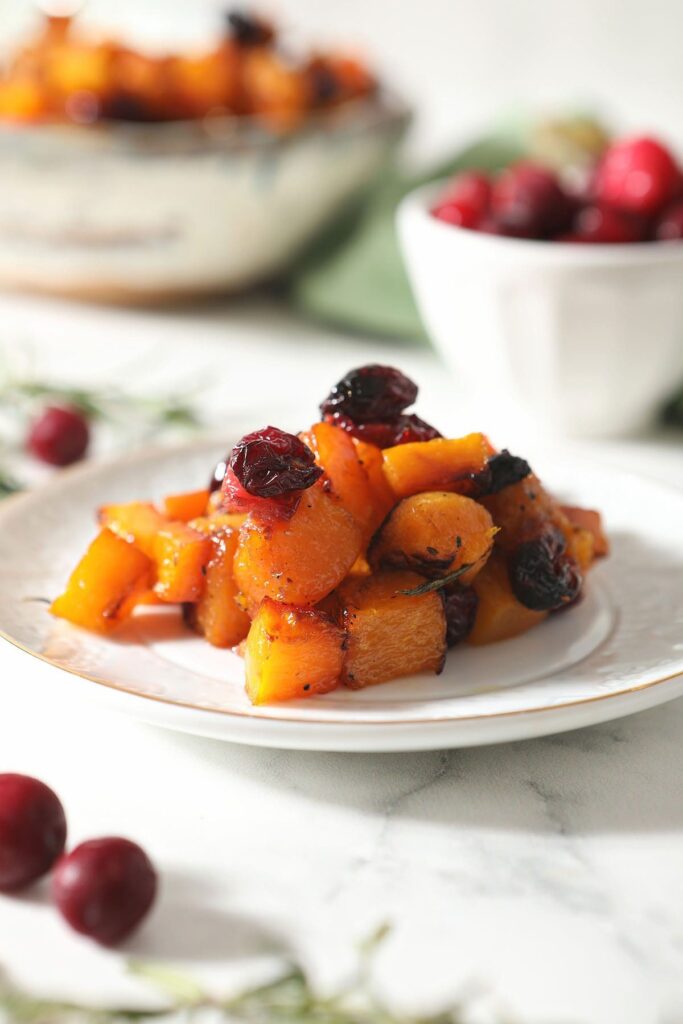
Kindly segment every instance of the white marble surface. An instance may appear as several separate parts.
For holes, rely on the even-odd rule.
[[[612,724],[535,742],[465,751],[393,755],[317,755],[241,748],[160,732],[73,702],[66,682],[5,644],[0,649],[0,768],[40,775],[58,790],[68,809],[72,843],[97,834],[126,833],[144,844],[163,872],[163,888],[157,911],[130,946],[120,954],[105,953],[68,933],[50,909],[42,889],[20,900],[0,899],[0,963],[18,981],[35,989],[106,1002],[139,1001],[147,992],[125,975],[126,955],[170,958],[217,987],[236,985],[264,952],[293,947],[323,987],[338,982],[353,963],[353,944],[385,920],[395,926],[377,964],[377,984],[397,1005],[425,1010],[467,991],[472,1024],[503,1020],[527,1024],[674,1024],[683,1020],[683,701]],[[258,299],[174,316],[88,309],[26,299],[0,298],[0,322],[7,347],[32,347],[36,364],[44,372],[100,382],[139,376],[143,391],[189,378],[188,365],[211,383],[206,400],[206,418],[216,423],[222,410],[282,407],[306,420],[329,382],[354,363],[376,358],[400,362],[423,386],[422,412],[449,430],[475,422],[475,411],[453,401],[453,386],[429,350],[395,349],[296,322]],[[603,456],[683,485],[682,441],[656,438],[602,449]]]

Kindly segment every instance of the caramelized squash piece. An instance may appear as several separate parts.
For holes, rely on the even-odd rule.
[[[152,582],[153,566],[149,558],[131,544],[105,527],[91,544],[69,579],[65,592],[53,602],[50,609],[52,614],[85,628],[99,632],[109,632],[132,612],[137,600],[147,593]]]
[[[211,535],[212,553],[206,569],[204,589],[198,601],[184,606],[185,619],[192,628],[205,637],[208,642],[214,646],[224,648],[236,646],[248,633],[250,621],[248,615],[237,603],[238,594],[233,572],[234,557],[238,540],[238,532],[229,528],[224,528]]]
[[[442,670],[446,653],[446,625],[443,602],[440,593],[431,592],[417,596],[410,596],[401,592],[420,586],[424,581],[419,575],[405,572],[381,572],[371,576],[350,577],[337,591],[338,621],[348,635],[346,656],[342,681],[351,688],[356,689],[381,683],[402,676],[423,672],[438,672]]]
[[[211,514],[195,518],[188,523],[191,528],[206,536],[211,536],[228,528],[237,531],[242,526],[246,519],[246,515],[242,513],[234,513],[212,512]]]
[[[242,528],[235,558],[235,579],[249,610],[253,613],[266,596],[285,603],[301,605],[315,605],[332,591],[344,578],[362,551],[363,541],[362,531],[351,514],[325,490],[322,480],[302,493],[299,506],[291,519],[264,524],[248,518]]]
[[[321,612],[276,602],[265,597],[250,627],[245,649],[246,691],[253,704],[262,704],[316,695],[329,692],[339,684],[343,664],[345,640],[343,631]]]
[[[505,488],[496,494],[481,498],[482,502],[491,514],[494,522],[501,530],[495,542],[508,554],[512,554],[521,543],[535,538],[549,526],[559,529],[566,541],[568,554],[582,570],[589,568],[594,558],[594,544],[591,532],[580,527],[574,527],[556,499],[544,488],[539,478],[532,474],[521,481]]]
[[[394,493],[387,480],[384,470],[384,463],[382,450],[375,445],[353,438],[353,442],[360,462],[367,476],[370,488],[372,508],[369,524],[373,533],[382,523],[395,504],[396,500]]]
[[[597,511],[573,506],[562,506],[562,511],[575,529],[586,531],[591,534],[593,542],[593,558],[599,558],[609,555],[609,542],[603,526],[601,514]]]
[[[478,606],[474,625],[467,641],[475,646],[493,643],[523,634],[546,618],[548,613],[533,611],[524,606],[515,598],[510,585],[505,557],[500,551],[495,551],[475,580],[473,586],[478,598]]]
[[[212,554],[212,541],[185,524],[171,522],[158,532],[154,545],[154,559],[157,569],[156,593],[164,602],[171,603],[193,602],[199,600],[204,588],[206,570]]]
[[[106,527],[123,539],[134,545],[150,558],[154,559],[156,537],[160,530],[169,524],[169,519],[157,510],[153,504],[145,502],[132,502],[123,504],[103,506],[99,511],[98,519],[101,526]]]
[[[489,513],[482,505],[467,497],[458,494],[445,492],[425,492],[402,500],[394,509],[374,539],[369,551],[369,560],[372,568],[409,569],[429,578],[443,577],[465,565],[471,565],[471,569],[460,577],[461,584],[470,583],[481,569],[491,551],[496,530]]]
[[[209,491],[205,489],[196,491],[171,495],[166,497],[162,504],[162,511],[168,518],[178,521],[187,522],[206,515],[209,498]]]
[[[482,433],[473,433],[457,439],[438,438],[429,441],[404,444],[383,450],[384,473],[397,499],[426,491],[446,491],[467,493],[471,485],[472,476],[484,469],[491,445]]]
[[[373,497],[368,477],[359,459],[352,437],[345,430],[326,422],[315,423],[309,431],[300,435],[305,444],[313,451],[317,463],[324,471],[330,493],[338,499],[342,505],[357,521],[368,540],[372,532],[373,504]]]

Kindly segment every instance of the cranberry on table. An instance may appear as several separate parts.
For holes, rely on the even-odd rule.
[[[672,205],[664,211],[657,223],[655,229],[655,239],[662,241],[666,241],[679,240],[683,239],[683,201]]]
[[[617,208],[645,215],[657,214],[671,199],[675,198],[680,182],[679,172],[675,161],[669,150],[657,140],[649,137],[640,137],[616,142],[608,148],[601,161],[596,175],[595,188],[598,199]]]
[[[574,211],[574,202],[562,189],[555,175],[545,168],[530,162],[521,162],[504,170],[493,184],[491,199],[491,209],[494,220],[509,234],[518,234],[522,237],[542,238],[568,230]]]
[[[83,459],[89,445],[90,433],[88,422],[82,412],[75,408],[67,406],[48,406],[31,424],[27,439],[28,450],[37,458],[51,465],[63,467]]]
[[[55,793],[43,783],[31,777],[17,774],[0,774],[0,892],[14,892],[25,888],[47,873],[61,855],[65,847],[67,828],[63,807]]]
[[[53,898],[60,912],[73,929],[105,946],[116,945],[130,935],[142,921],[153,904],[157,889],[157,875],[151,861],[138,845],[124,838],[108,837],[84,842],[58,862],[53,879]]]
[[[488,212],[491,194],[491,183],[486,175],[475,172],[464,172],[456,177],[449,185],[445,193],[432,211],[434,216],[450,224],[470,229],[478,227]]]
[[[314,454],[298,437],[272,426],[268,426],[244,436],[234,447],[229,460],[229,466],[240,485],[250,494],[262,498],[274,498],[294,491],[307,489],[315,483],[323,473],[322,469],[315,464]]]
[[[396,418],[416,400],[418,391],[417,385],[400,371],[392,367],[376,364],[371,364],[351,370],[334,386],[327,397],[320,405],[320,411],[325,416],[337,413],[348,416],[357,423],[378,422],[388,421]]]

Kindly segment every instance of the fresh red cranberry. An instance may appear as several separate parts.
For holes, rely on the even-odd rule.
[[[641,241],[645,238],[645,228],[641,219],[605,205],[593,205],[585,207],[578,212],[573,225],[573,232],[584,242],[608,244],[631,243]]]
[[[417,397],[418,387],[400,371],[392,367],[375,364],[370,364],[350,371],[333,387],[328,396],[320,405],[321,414],[326,415],[338,413],[349,417],[357,423],[382,422],[395,419],[408,407],[414,403]]]
[[[228,465],[223,476],[221,487],[221,507],[223,511],[234,513],[253,514],[263,521],[268,521],[278,519],[289,519],[294,514],[301,500],[301,491],[295,491],[272,498],[264,498],[248,493],[240,483],[232,469]]]
[[[560,530],[551,529],[535,538],[520,544],[511,559],[509,567],[509,578],[514,595],[524,606],[535,611],[552,611],[557,610],[577,599],[583,582],[581,573],[575,562],[565,553],[566,543]]]
[[[229,460],[229,466],[240,484],[249,494],[262,498],[273,498],[311,487],[322,474],[322,469],[316,465],[313,452],[296,436],[272,426],[268,426],[244,436],[234,447]]]
[[[503,171],[494,183],[491,198],[491,207],[494,220],[509,234],[527,237],[543,238],[567,230],[571,222],[574,205],[571,199],[562,189],[555,175],[545,168],[529,162],[521,162]]]
[[[339,427],[361,440],[381,448],[386,448],[408,443],[426,441],[442,437],[440,432],[415,414],[410,415],[404,414],[392,420],[384,422],[356,423],[350,417],[338,415],[325,415],[325,420]]]
[[[30,777],[17,774],[0,774],[0,891],[5,892],[17,891],[29,885],[48,872],[64,850],[67,829],[65,816],[61,803],[53,791],[40,781]]]
[[[444,194],[432,211],[433,216],[450,224],[466,228],[476,228],[488,212],[491,192],[490,180],[483,174],[475,172],[464,172],[456,177],[448,186]]]
[[[679,181],[679,172],[674,159],[668,149],[655,139],[646,136],[618,141],[607,149],[598,168],[596,179],[596,193],[599,200],[620,209],[644,215],[656,215],[675,195]]]
[[[655,227],[655,239],[665,241],[679,240],[683,239],[683,202],[679,202],[665,209]]]
[[[82,412],[75,408],[68,407],[48,406],[30,426],[27,442],[28,449],[37,458],[46,463],[57,466],[65,466],[82,459],[87,450],[90,436],[88,423]]]
[[[132,933],[149,911],[154,901],[157,888],[157,877],[154,867],[145,853],[138,845],[124,838],[113,837],[91,840],[83,843],[58,861],[53,880],[53,898],[61,913],[72,928],[104,945],[116,945]]]
[[[450,649],[467,638],[474,625],[478,606],[478,595],[472,587],[454,585],[443,592],[444,607],[447,631],[446,636],[447,645]]]

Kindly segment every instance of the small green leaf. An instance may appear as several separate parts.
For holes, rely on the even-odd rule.
[[[191,978],[165,965],[138,961],[131,961],[128,965],[129,973],[152,984],[162,993],[171,999],[177,1004],[188,1005],[200,1003],[204,997],[204,993],[200,986]]]

